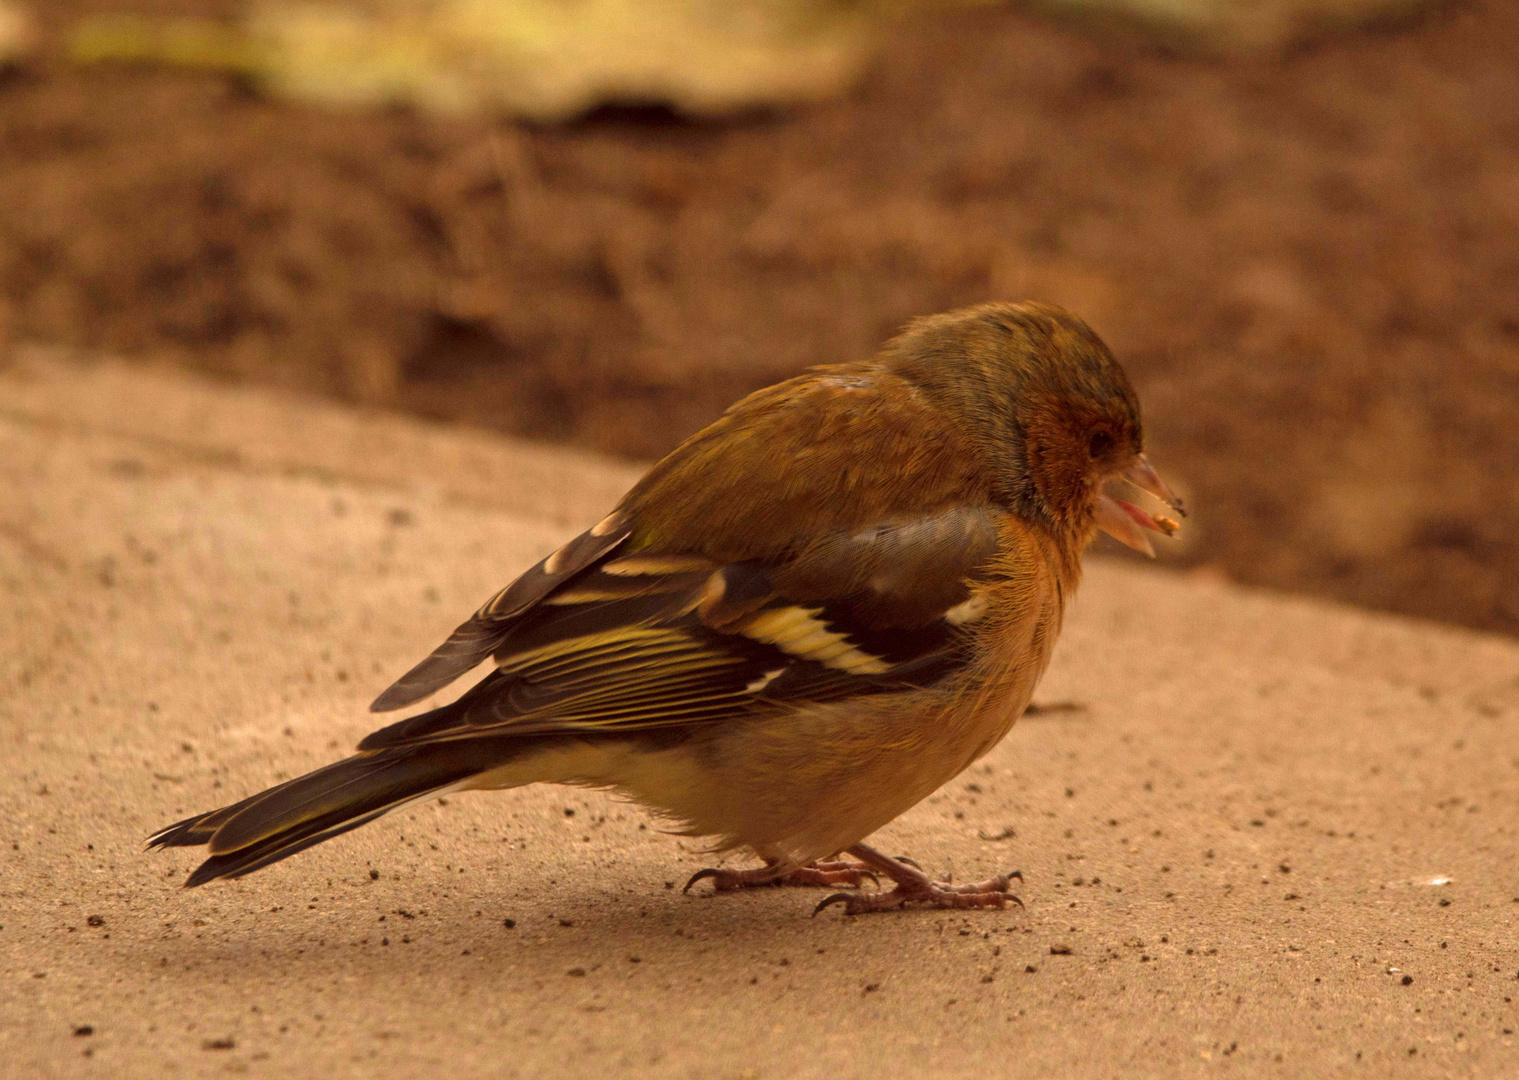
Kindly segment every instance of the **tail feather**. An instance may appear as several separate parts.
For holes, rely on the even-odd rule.
[[[526,740],[489,740],[481,739],[364,753],[352,756],[218,810],[192,817],[162,829],[147,840],[150,848],[207,845],[210,856],[184,882],[188,888],[219,878],[237,878],[364,824],[405,803],[443,791],[502,764],[524,750]]]

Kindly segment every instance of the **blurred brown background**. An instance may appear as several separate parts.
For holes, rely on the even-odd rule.
[[[1514,634],[1519,630],[1519,4],[1390,4],[1391,14],[1338,22],[1293,17],[1273,27],[1096,20],[1011,5],[814,4],[833,21],[806,24],[821,81],[774,96],[686,99],[648,79],[539,112],[515,99],[438,107],[404,71],[374,105],[304,99],[267,74],[270,40],[247,37],[246,4],[226,0],[33,0],[21,5],[31,30],[0,80],[0,351],[28,343],[107,352],[643,457],[661,454],[742,394],[815,363],[863,357],[910,317],[990,298],[1049,298],[1085,314],[1126,363],[1146,405],[1152,458],[1188,488],[1198,513],[1176,561],[1236,578]],[[200,28],[188,53],[148,56],[111,16],[126,11]],[[724,73],[714,45],[695,60]]]

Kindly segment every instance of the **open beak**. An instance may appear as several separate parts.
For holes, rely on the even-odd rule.
[[[1099,528],[1122,543],[1153,558],[1155,553],[1148,534],[1155,531],[1171,537],[1180,529],[1179,523],[1172,517],[1149,514],[1135,504],[1115,497],[1099,488],[1095,504],[1095,520]],[[1139,454],[1129,466],[1116,475],[1122,479],[1162,501],[1178,516],[1185,517],[1186,513],[1181,501],[1158,474],[1143,454]]]

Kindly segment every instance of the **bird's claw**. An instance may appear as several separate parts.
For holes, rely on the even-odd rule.
[[[847,894],[837,893],[826,898],[814,908],[813,917],[835,903],[843,904],[843,913],[848,916],[898,909],[910,903],[921,903],[941,909],[1004,908],[1010,903],[1023,907],[1021,898],[1006,890],[1008,883],[1002,879],[993,879],[976,887],[943,885],[936,883],[930,888],[899,885],[887,892]]]
[[[1016,869],[985,881],[961,884],[930,879],[915,860],[904,856],[889,857],[858,844],[849,851],[861,861],[833,858],[782,871],[778,860],[750,869],[703,868],[690,877],[682,891],[688,893],[697,882],[710,878],[718,892],[762,885],[847,886],[858,888],[869,878],[877,888],[875,892],[833,892],[814,906],[813,917],[835,904],[843,904],[845,916],[897,909],[910,904],[925,904],[940,908],[1004,908],[1009,902],[1024,907],[1022,900],[1010,891],[1012,879],[1023,880],[1022,872]],[[879,888],[883,876],[891,879],[894,887],[883,892]]]
[[[682,890],[682,894],[688,894],[691,888],[698,882],[707,878],[718,878],[722,872],[717,868],[709,867],[700,870],[693,874],[685,884]],[[722,887],[720,884],[716,886],[720,891]]]
[[[845,886],[859,887],[868,879],[876,885],[880,885],[880,878],[874,870],[866,865],[845,860],[834,860],[810,863],[787,871],[778,869],[775,864],[749,869],[705,868],[692,875],[681,892],[686,893],[698,882],[705,879],[713,879],[715,891],[721,892],[765,885],[810,887]]]
[[[813,918],[832,904],[843,902],[846,906],[846,914],[849,914],[848,908],[849,902],[856,897],[852,894],[840,893],[833,894],[825,898],[816,905],[812,913]]]
[[[911,859],[886,856],[860,843],[850,848],[849,853],[894,880],[894,887],[888,891],[849,894],[841,893],[830,895],[815,907],[813,916],[834,904],[842,904],[845,916],[898,909],[910,904],[925,904],[942,909],[1003,908],[1010,902],[1023,906],[1021,899],[1010,891],[1012,879],[1023,880],[1022,872],[1014,870],[984,881],[960,884],[930,879]]]
[[[879,886],[881,877],[872,869],[862,864],[839,860],[839,861],[820,862],[808,867],[802,867],[787,876],[795,878],[792,883],[821,885],[843,883],[858,887],[864,884],[864,880],[868,877],[872,884]]]

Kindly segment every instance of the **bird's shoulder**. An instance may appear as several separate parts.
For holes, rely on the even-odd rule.
[[[725,562],[776,557],[820,535],[865,529],[881,521],[914,519],[962,506],[986,505],[991,492],[982,457],[962,430],[906,380],[872,362],[822,367],[749,395],[658,463],[627,495],[619,507],[631,518],[630,548],[651,552],[697,552]]]

